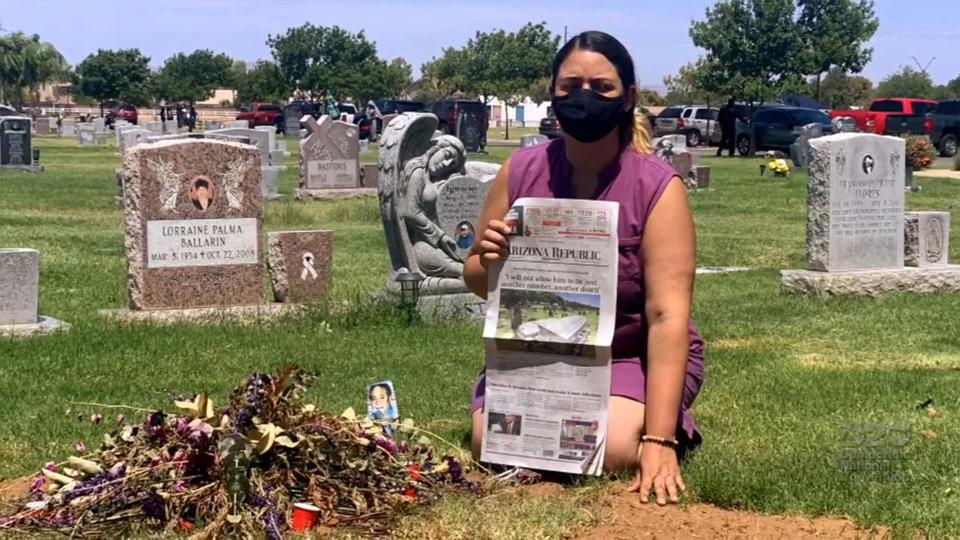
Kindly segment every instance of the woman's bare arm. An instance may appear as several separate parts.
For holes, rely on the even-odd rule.
[[[678,177],[674,177],[648,217],[643,235],[642,245],[646,302],[645,313],[649,329],[647,355],[648,365],[646,393],[645,433],[668,438],[675,438],[684,384],[689,343],[688,324],[690,315],[695,267],[695,230],[684,187]]]
[[[506,226],[501,220],[509,209],[508,175],[509,163],[509,158],[503,165],[495,178],[487,196],[477,227],[478,234],[470,253],[464,265],[464,280],[468,288],[477,295],[486,299],[488,283],[488,265],[502,258],[506,245]]]

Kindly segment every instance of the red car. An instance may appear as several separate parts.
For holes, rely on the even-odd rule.
[[[138,111],[133,105],[126,103],[118,102],[114,102],[109,105],[106,115],[106,120],[108,124],[112,124],[118,119],[127,121],[133,124],[138,124]]]
[[[247,106],[241,107],[240,112],[236,117],[237,120],[246,120],[251,128],[257,126],[271,126],[275,125],[275,120],[278,115],[282,114],[282,109],[278,106],[268,103],[260,102],[256,102]]]
[[[923,117],[937,106],[937,101],[925,99],[911,98],[878,98],[873,100],[867,110],[835,110],[830,112],[830,118],[847,117],[853,118],[860,130],[865,132],[879,134],[897,134],[904,131],[921,131],[927,134],[932,133],[932,120],[929,121]],[[907,117],[914,117],[916,126],[901,129],[900,124],[908,119]],[[888,124],[888,120],[892,117],[897,121],[897,125]]]

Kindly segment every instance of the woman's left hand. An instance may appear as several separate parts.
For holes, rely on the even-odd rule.
[[[648,503],[651,489],[655,492],[657,504],[662,505],[679,502],[679,493],[687,490],[681,475],[675,448],[655,443],[641,443],[638,452],[638,466],[635,480],[627,491],[640,493],[640,503]]]

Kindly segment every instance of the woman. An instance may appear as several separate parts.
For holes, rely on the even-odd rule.
[[[486,298],[489,266],[503,259],[510,229],[501,219],[516,199],[523,197],[551,197],[616,201],[620,202],[617,314],[612,348],[613,356],[611,393],[606,440],[605,471],[636,469],[636,479],[631,487],[645,503],[652,488],[659,504],[678,501],[678,492],[686,489],[678,466],[678,452],[699,443],[700,435],[688,410],[700,387],[703,376],[703,344],[690,318],[695,261],[694,226],[681,180],[674,170],[653,155],[648,124],[642,116],[634,116],[637,86],[632,58],[620,42],[603,32],[585,32],[573,38],[557,53],[552,68],[553,109],[565,134],[561,139],[515,152],[494,181],[479,222],[482,232],[465,264],[465,281],[473,292]],[[481,374],[473,394],[473,451],[477,456],[481,445],[485,379]]]

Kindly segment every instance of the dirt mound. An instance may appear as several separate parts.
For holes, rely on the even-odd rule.
[[[849,520],[834,518],[808,518],[795,516],[769,515],[733,510],[727,510],[704,504],[691,504],[684,507],[674,506],[659,507],[655,503],[641,505],[636,494],[623,491],[612,496],[607,502],[601,516],[601,524],[574,536],[583,540],[633,539],[640,538],[663,539],[712,539],[716,538],[811,539],[829,538],[834,539],[881,539],[891,537],[887,529],[875,531],[864,530]]]

